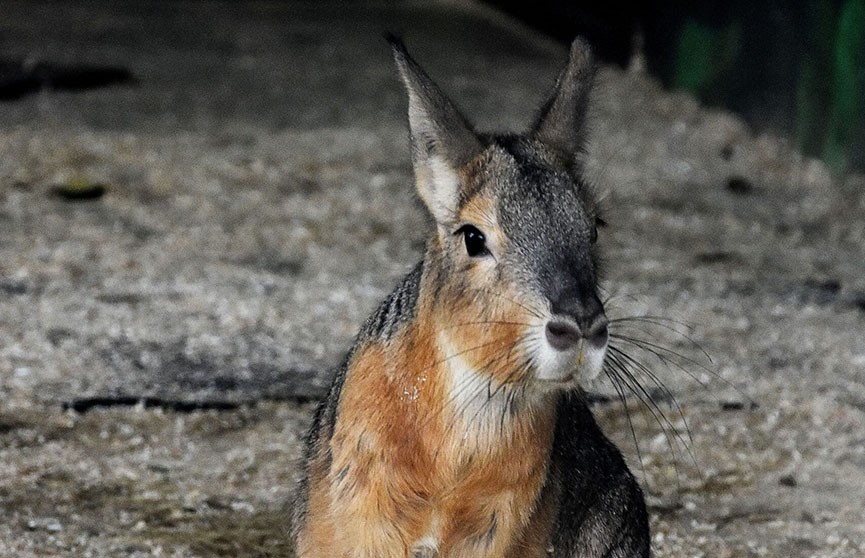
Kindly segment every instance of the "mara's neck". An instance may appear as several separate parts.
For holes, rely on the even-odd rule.
[[[539,393],[524,381],[523,361],[515,353],[510,331],[498,331],[483,320],[472,318],[461,301],[448,303],[425,289],[421,289],[416,318],[407,329],[395,349],[401,354],[395,355],[396,390],[408,414],[415,417],[411,426],[422,429],[431,436],[434,446],[469,456],[480,454],[507,459],[506,453],[517,451],[533,451],[543,454],[549,451],[555,426],[555,394]],[[424,277],[422,284],[429,285],[433,277]],[[435,269],[425,267],[424,273],[436,273]]]

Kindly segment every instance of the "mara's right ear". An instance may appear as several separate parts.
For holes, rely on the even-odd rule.
[[[457,170],[481,152],[481,143],[469,123],[416,62],[411,58],[402,42],[391,34],[385,38],[390,43],[399,73],[408,93],[409,101],[408,111],[413,163],[418,192],[438,224],[448,224],[455,220],[461,186]]]
[[[553,93],[542,107],[532,132],[534,137],[552,149],[560,159],[569,165],[574,163],[582,150],[585,140],[585,125],[589,96],[592,87],[596,68],[589,43],[578,37],[572,43],[567,64],[559,74]]]

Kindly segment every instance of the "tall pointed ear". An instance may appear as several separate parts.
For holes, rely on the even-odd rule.
[[[482,149],[479,139],[467,121],[417,63],[411,58],[402,42],[393,36],[386,36],[391,45],[400,76],[407,90],[409,99],[409,122],[413,162],[418,193],[438,223],[443,224],[451,222],[455,219],[462,185],[457,170],[477,155]]]
[[[569,165],[573,163],[584,147],[585,137],[585,125],[589,94],[591,90],[596,69],[591,47],[585,40],[577,37],[571,45],[568,62],[559,74],[553,93],[542,107],[532,133],[534,137],[549,147]]]

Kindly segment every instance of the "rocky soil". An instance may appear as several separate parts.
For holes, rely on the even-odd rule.
[[[96,4],[6,0],[0,22],[0,57],[24,63],[115,65],[130,70],[135,82],[76,93],[49,89],[0,105],[0,516],[0,556],[292,556],[285,525],[300,439],[314,404],[363,319],[418,257],[428,223],[412,190],[403,94],[380,32],[400,32],[416,56],[482,129],[525,127],[564,59],[566,49],[473,2],[328,3],[179,1]],[[700,107],[690,96],[663,91],[644,73],[604,68],[596,90],[589,160],[591,179],[605,196],[607,226],[601,232],[612,317],[659,316],[618,330],[656,343],[660,356],[622,345],[656,373],[675,398],[643,376],[646,392],[619,402],[608,382],[588,387],[601,395],[595,409],[605,430],[622,447],[648,494],[657,557],[853,557],[865,554],[865,177],[833,178],[820,162],[799,157],[782,138],[754,135],[733,115]]]

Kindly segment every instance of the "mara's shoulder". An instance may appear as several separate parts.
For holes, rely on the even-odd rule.
[[[412,320],[416,313],[424,262],[420,261],[408,274],[403,277],[391,292],[365,322],[357,339],[357,343],[370,339],[385,340],[389,339],[406,324]]]

